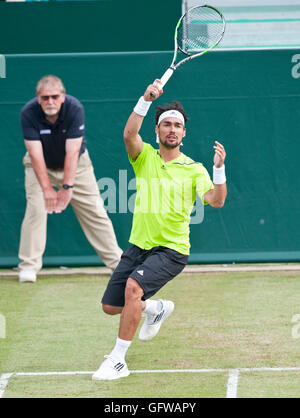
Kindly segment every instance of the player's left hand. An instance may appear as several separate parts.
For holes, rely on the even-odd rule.
[[[214,159],[214,164],[216,168],[221,168],[224,163],[226,157],[226,153],[223,145],[217,141],[215,141],[214,150],[215,150]]]

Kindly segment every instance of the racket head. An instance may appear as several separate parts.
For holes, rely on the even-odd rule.
[[[187,10],[185,14],[180,17],[175,30],[175,48],[180,50],[184,54],[188,56],[200,55],[218,45],[224,35],[226,23],[224,17],[220,11],[213,7],[208,5],[202,5],[193,7]]]

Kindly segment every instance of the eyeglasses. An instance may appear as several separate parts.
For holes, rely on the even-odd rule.
[[[45,102],[49,100],[51,97],[53,100],[57,100],[59,99],[61,95],[60,94],[56,94],[54,95],[44,95],[40,96],[42,101],[46,101]]]

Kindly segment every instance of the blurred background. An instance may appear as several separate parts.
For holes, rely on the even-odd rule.
[[[182,102],[190,118],[187,127],[187,135],[182,152],[203,163],[212,176],[213,143],[216,139],[223,143],[227,151],[226,169],[228,184],[228,199],[221,211],[206,206],[203,221],[197,206],[192,214],[190,263],[222,263],[300,261],[299,145],[300,95],[300,0],[256,0],[213,0],[208,3],[221,10],[227,23],[224,39],[215,50],[179,68],[166,86],[158,104],[178,100]],[[20,229],[25,209],[24,173],[22,161],[25,151],[19,120],[20,109],[35,95],[36,82],[45,74],[54,74],[62,78],[69,94],[76,96],[84,104],[86,116],[86,138],[101,193],[115,229],[120,246],[127,249],[132,216],[131,208],[134,197],[134,175],[123,144],[123,127],[137,100],[143,93],[147,85],[162,75],[172,60],[175,24],[184,10],[202,2],[194,0],[115,0],[0,2],[0,119],[2,140],[0,174],[0,268],[17,266]],[[103,265],[85,238],[70,206],[63,214],[48,216],[48,237],[43,266]],[[155,146],[154,123],[154,105],[144,121],[141,133],[144,140]]]

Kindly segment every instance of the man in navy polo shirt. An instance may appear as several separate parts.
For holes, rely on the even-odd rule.
[[[25,216],[22,224],[19,253],[20,263],[19,281],[36,281],[36,275],[42,266],[42,258],[46,244],[47,214],[60,213],[71,203],[75,213],[87,238],[107,267],[114,270],[120,259],[122,251],[118,246],[112,224],[105,211],[87,149],[84,137],[84,108],[76,98],[66,94],[62,81],[56,76],[50,75],[42,78],[38,83],[36,89],[36,97],[28,102],[21,111],[21,124],[27,152],[23,160],[25,167],[25,185],[27,202]]]

